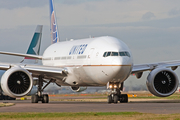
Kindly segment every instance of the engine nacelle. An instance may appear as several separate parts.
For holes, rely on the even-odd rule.
[[[33,86],[33,80],[31,74],[26,70],[20,67],[14,67],[6,71],[3,75],[1,79],[1,87],[5,94],[6,94],[11,97],[17,98],[18,97],[22,97],[28,94],[31,90]]]
[[[177,89],[179,82],[178,78],[175,72],[174,73],[171,69],[165,68],[157,68],[150,72],[150,74],[148,76],[147,81],[146,83],[147,87],[152,94],[159,97],[166,97],[172,95]]]
[[[87,89],[87,87],[80,87],[76,86],[78,87],[74,86],[70,88],[72,89],[72,90],[76,92],[81,92]]]

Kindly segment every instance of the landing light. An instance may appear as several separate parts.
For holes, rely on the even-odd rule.
[[[112,89],[112,85],[109,85],[109,88]]]
[[[117,85],[114,85],[115,90],[117,87]]]

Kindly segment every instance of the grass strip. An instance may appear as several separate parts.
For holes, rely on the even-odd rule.
[[[126,116],[129,115],[127,116],[132,115],[139,115],[143,113],[133,112],[80,112],[78,113],[0,113],[0,118],[38,118],[47,117],[45,118],[49,117],[47,118],[60,117],[70,117],[74,118],[72,117],[87,116],[85,117],[92,116],[103,116],[118,115]]]
[[[15,105],[15,103],[0,103],[0,107],[6,107]]]
[[[130,112],[80,112],[78,113],[0,113],[0,120],[25,120],[23,119],[30,120],[34,119],[37,120],[55,120],[59,119],[64,120],[90,120],[95,119],[100,120],[98,119],[105,120],[117,120],[121,119],[126,120],[163,120],[180,120],[180,114],[154,114],[148,113]]]

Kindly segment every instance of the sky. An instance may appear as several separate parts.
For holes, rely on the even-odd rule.
[[[54,0],[55,7],[60,38],[61,40],[87,38],[90,36],[94,37],[103,36],[113,36],[125,42],[130,48],[133,55],[134,64],[150,63],[155,62],[175,60],[180,60],[180,1],[178,0]],[[51,44],[50,37],[49,22],[50,24],[49,11],[49,0],[0,0],[0,45],[0,51],[7,51],[12,52],[25,53],[33,35],[36,25],[40,24],[44,26],[41,47],[41,56],[44,50]],[[148,72],[146,72],[140,80],[136,80],[135,77],[130,77],[125,84],[128,85],[145,85],[145,83]],[[17,57],[11,57],[3,55],[0,55],[0,62],[18,62],[23,58]],[[180,71],[179,69],[175,72],[179,75]]]

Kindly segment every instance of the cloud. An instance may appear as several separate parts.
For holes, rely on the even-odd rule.
[[[0,29],[7,28],[13,28],[21,26],[42,24],[45,25],[49,24],[49,10],[47,6],[43,6],[45,7],[37,7],[35,8],[25,7],[13,9],[0,9],[0,15],[4,17],[1,17],[0,20],[0,27],[1,25]]]
[[[143,20],[152,20],[150,19],[157,17],[153,14],[155,13],[149,12],[145,13],[142,17]]]
[[[85,1],[79,0],[65,0],[61,1],[62,4],[66,4],[70,5],[79,4]]]
[[[3,9],[1,8],[9,9],[13,9],[23,7],[40,7],[45,5],[48,4],[48,0],[39,0],[41,1],[37,0],[0,0],[0,8]]]
[[[133,53],[134,60],[134,64],[149,63],[170,60],[176,60],[180,59],[179,53],[180,49],[180,33],[179,35],[180,27],[179,7],[180,1],[176,0],[176,2],[168,0],[127,0],[129,1],[123,0],[77,0],[54,0],[59,31],[60,38],[61,40],[72,39],[88,38],[90,34],[93,37],[104,36],[113,36],[124,41],[129,47]],[[0,50],[5,51],[16,52],[21,53],[25,53],[32,37],[34,31],[37,24],[44,24],[41,48],[41,56],[44,50],[51,44],[50,38],[49,25],[49,11],[48,0],[0,0],[0,33],[1,39]],[[11,58],[6,56],[0,56],[0,62],[19,62],[23,58],[15,57]],[[143,75],[143,79],[140,79],[145,83],[146,75]],[[130,84],[137,85],[138,81],[134,81]],[[136,78],[128,78],[134,80]]]
[[[171,16],[180,15],[180,9],[176,8],[174,8],[170,10],[168,14]]]
[[[173,17],[168,15],[168,12],[174,8],[177,8],[177,3],[171,2],[170,1],[162,2],[162,0],[158,1],[151,0],[153,1],[148,0],[145,2],[142,0],[135,0],[137,1],[131,0],[96,0],[98,1],[93,0],[89,1],[90,0],[61,0],[54,0],[56,10],[56,14],[59,27],[60,26],[84,25],[106,24],[119,23],[128,23],[137,22],[145,20],[160,19],[168,18]],[[34,25],[38,24],[49,25],[49,9],[48,0],[21,0],[15,1],[11,0],[3,1],[5,0],[0,0],[0,16],[4,16],[0,18],[1,23],[0,24],[1,28],[13,28],[18,26],[27,25]],[[156,6],[152,7],[154,3],[158,3]],[[169,7],[166,7],[166,4],[169,4]]]
[[[103,1],[105,0],[62,0],[60,1],[58,0],[54,2],[68,5],[75,5],[85,3],[94,2]]]

